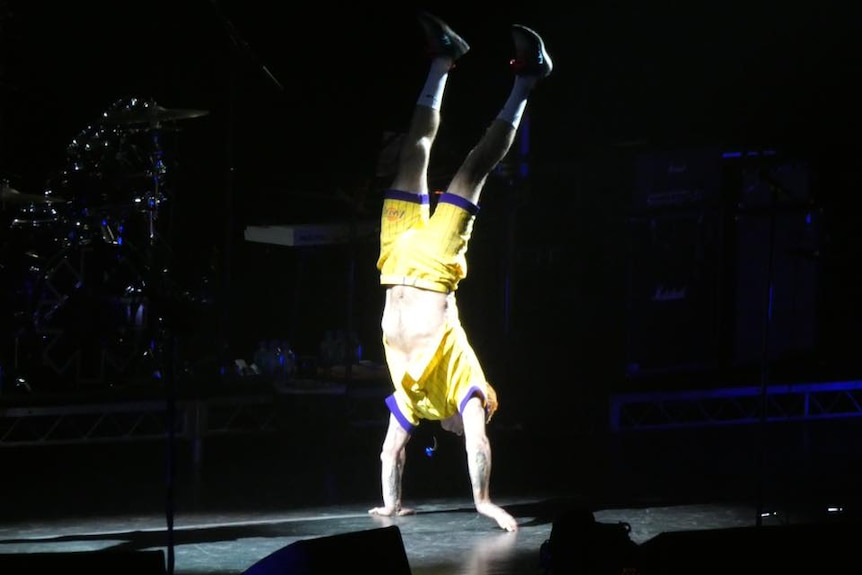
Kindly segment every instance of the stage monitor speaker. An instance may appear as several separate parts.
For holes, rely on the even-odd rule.
[[[598,522],[591,511],[584,507],[572,507],[558,513],[554,520],[549,537],[540,547],[540,564],[548,575],[620,575],[626,573],[635,573],[639,563],[639,546],[630,538],[630,525],[623,522],[610,523]]]
[[[370,571],[392,575],[412,575],[399,528],[395,525],[381,528],[301,540],[292,543],[258,561],[245,571],[242,575],[326,575],[348,571],[345,565],[365,565]]]
[[[750,573],[754,575],[767,575],[800,572],[828,574],[846,572],[853,560],[851,553],[859,524],[840,522],[828,523],[759,526],[664,532],[640,545],[641,575],[725,575],[729,573]]]
[[[123,551],[107,550],[101,551],[50,552],[4,554],[0,555],[0,572],[4,575],[14,575],[28,573],[42,573],[54,575],[114,575],[118,574],[129,575],[162,575],[167,574],[164,551]]]

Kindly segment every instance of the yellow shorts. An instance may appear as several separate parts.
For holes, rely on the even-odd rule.
[[[391,371],[395,392],[385,399],[387,406],[405,430],[410,431],[423,419],[442,420],[461,412],[469,399],[475,395],[481,398],[488,420],[497,409],[496,393],[488,382],[478,359],[468,340],[460,323],[450,323],[446,328],[437,349],[418,380],[406,373],[395,375]],[[385,352],[390,353],[384,337],[383,343]],[[400,382],[394,379],[400,376]]]
[[[453,293],[467,273],[466,253],[478,207],[461,197],[445,193],[440,196],[432,216],[428,195],[386,190],[381,217],[380,252],[377,264],[381,285],[407,285],[444,293]],[[410,431],[423,419],[442,420],[461,412],[467,401],[474,396],[480,396],[489,420],[497,407],[496,393],[490,385],[456,315],[449,319],[437,348],[418,380],[407,373],[390,371],[395,391],[385,400],[390,410],[405,430]],[[388,356],[390,349],[384,337],[383,346]]]
[[[381,285],[409,285],[444,293],[452,293],[467,273],[466,252],[478,207],[459,196],[445,193],[439,197],[433,215],[430,214],[429,196],[389,190],[385,194],[381,218],[380,251],[377,263]]]

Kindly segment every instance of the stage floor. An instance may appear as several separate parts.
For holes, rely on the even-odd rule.
[[[542,574],[550,564],[548,555],[543,555],[543,544],[549,539],[555,519],[573,503],[566,500],[533,500],[506,497],[500,501],[517,517],[521,527],[517,533],[507,533],[496,529],[474,513],[468,500],[455,498],[417,500],[421,510],[417,515],[393,520],[369,517],[361,503],[276,511],[236,511],[228,513],[184,513],[178,516],[169,535],[164,518],[155,513],[72,517],[48,521],[27,521],[5,524],[0,531],[0,550],[6,554],[30,554],[86,552],[105,550],[123,551],[130,561],[124,570],[129,573],[132,553],[163,551],[167,570],[188,574],[238,574],[248,572],[275,574],[331,572],[327,569],[291,572],[288,561],[298,553],[323,553],[311,559],[330,567],[333,560],[345,560],[350,567],[380,573],[380,552],[392,561],[403,549],[409,569],[395,575],[487,575]],[[752,526],[755,508],[744,505],[720,504],[676,505],[594,510],[595,520],[605,524],[627,523],[631,529],[629,537],[642,548],[662,534],[678,531],[733,529]],[[585,537],[570,539],[569,553],[607,552],[614,544]],[[319,539],[327,544],[310,552],[296,543]],[[392,539],[382,528],[395,525],[401,542]],[[602,561],[613,562],[623,559],[608,553],[598,555]],[[776,518],[768,518],[761,530],[780,524]],[[102,573],[95,561],[90,572]],[[59,555],[54,565],[63,566]],[[651,560],[634,556],[636,562]],[[144,573],[139,565],[131,571]],[[714,548],[720,553],[734,550]],[[294,555],[281,558],[286,552]]]
[[[285,556],[308,553],[308,541],[328,542],[315,550],[321,560],[343,559],[350,568],[384,573],[378,551],[390,557],[403,551],[412,575],[546,574],[549,558],[543,545],[557,528],[586,510],[601,526],[629,526],[628,538],[636,544],[640,573],[692,572],[680,553],[700,550],[698,573],[730,566],[721,561],[739,561],[750,569],[759,555],[775,566],[806,561],[819,573],[830,572],[824,559],[841,555],[823,546],[836,545],[850,530],[817,535],[837,526],[857,525],[860,421],[771,426],[766,433],[750,427],[636,433],[626,436],[557,436],[502,426],[490,428],[495,451],[492,491],[496,500],[515,515],[521,527],[517,533],[505,533],[472,509],[462,448],[455,437],[428,431],[418,433],[410,443],[404,489],[405,504],[420,511],[414,516],[391,519],[368,516],[367,509],[378,504],[378,451],[384,428],[357,429],[350,433],[327,433],[315,428],[209,439],[195,467],[187,443],[161,441],[6,448],[2,453],[3,510],[0,514],[0,573],[14,560],[71,565],[72,554],[90,559],[89,573],[103,572],[94,561],[96,550],[112,550],[135,554],[162,553],[167,573],[268,575],[331,572],[287,567]],[[589,552],[603,561],[618,561],[621,552],[594,532],[566,533],[563,539],[567,557]],[[744,535],[765,529],[810,525],[825,530],[790,533],[778,548]],[[137,571],[126,564],[121,572],[148,574],[139,560]],[[436,438],[437,449],[430,458],[424,450]],[[695,532],[706,535],[700,541],[683,538]],[[401,541],[392,544],[392,525]]]

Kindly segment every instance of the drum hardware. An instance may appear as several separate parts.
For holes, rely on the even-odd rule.
[[[206,110],[188,109],[170,109],[161,106],[151,99],[125,98],[113,102],[96,123],[90,125],[76,135],[67,147],[67,164],[56,179],[56,184],[64,189],[63,194],[74,201],[79,211],[84,209],[105,211],[106,207],[119,212],[137,211],[146,213],[149,219],[153,217],[155,208],[165,200],[162,190],[167,167],[163,159],[164,153],[160,140],[163,133],[178,131],[171,122],[200,117],[208,114]],[[143,181],[148,186],[144,193],[137,193]]]
[[[154,127],[164,123],[201,117],[207,115],[209,111],[194,109],[171,109],[163,107],[150,100],[143,101],[139,104],[138,99],[133,99],[130,106],[109,111],[104,113],[101,119],[102,124],[108,126],[131,126],[139,124],[144,124]]]
[[[60,216],[60,212],[50,204],[28,204],[17,211],[10,224],[10,228],[14,230],[26,227],[33,228],[51,226],[58,222]]]
[[[12,286],[9,302],[8,334],[14,338],[16,366],[43,390],[54,385],[63,392],[83,386],[144,383],[164,377],[174,330],[190,329],[189,319],[207,302],[199,302],[180,282],[168,276],[172,255],[161,225],[165,205],[170,199],[166,160],[169,155],[161,144],[166,133],[177,131],[167,123],[207,115],[206,111],[162,108],[150,100],[118,100],[97,122],[78,133],[67,148],[66,164],[48,184],[44,195],[23,194],[4,181],[0,200],[14,209],[8,244],[3,246],[3,276]]]
[[[163,158],[163,152],[159,138],[159,131],[155,130],[152,134],[152,150],[149,156],[150,168],[150,173],[152,181],[152,188],[147,191],[139,201],[144,204],[147,217],[147,233],[149,242],[152,246],[156,240],[156,221],[158,217],[158,209],[164,198],[162,192],[166,168]]]
[[[30,206],[34,205],[64,203],[68,201],[63,198],[47,194],[43,195],[29,194],[23,193],[14,188],[10,187],[8,181],[4,181],[0,186],[0,204],[4,204]]]

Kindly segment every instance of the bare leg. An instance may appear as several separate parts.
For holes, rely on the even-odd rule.
[[[473,205],[478,205],[481,192],[488,176],[497,164],[505,157],[514,141],[516,129],[511,123],[496,118],[486,131],[483,137],[470,152],[456,173],[447,189],[447,192],[468,199]]]
[[[507,99],[481,139],[471,151],[455,175],[447,191],[464,198],[477,205],[488,175],[507,154],[512,146],[530,95],[536,84],[551,73],[553,65],[540,36],[530,29],[516,24],[512,30],[515,49],[515,58],[511,61],[515,74],[514,82]]]
[[[370,509],[369,514],[385,516],[399,516],[413,514],[415,510],[402,507],[401,495],[403,473],[406,460],[406,445],[411,435],[402,428],[394,416],[390,414],[389,424],[380,455],[381,465],[381,479],[383,502],[383,506]]]
[[[409,129],[400,152],[397,172],[392,184],[393,189],[421,194],[428,194],[427,172],[430,158],[431,149],[440,124],[440,110],[422,105],[416,105],[414,110]]]
[[[517,521],[505,510],[492,502],[490,496],[491,458],[491,446],[485,430],[485,411],[479,397],[474,396],[467,404],[462,413],[467,460],[475,507],[478,512],[496,521],[499,527],[507,531],[513,532],[518,530]]]
[[[441,117],[440,112],[449,75],[457,59],[469,51],[469,45],[442,20],[426,12],[420,12],[419,21],[424,31],[426,42],[426,49],[430,57],[430,61],[425,83],[419,92],[408,132],[400,153],[397,172],[391,187],[398,190],[424,194],[428,194],[427,173],[430,156],[430,152],[439,128]]]

